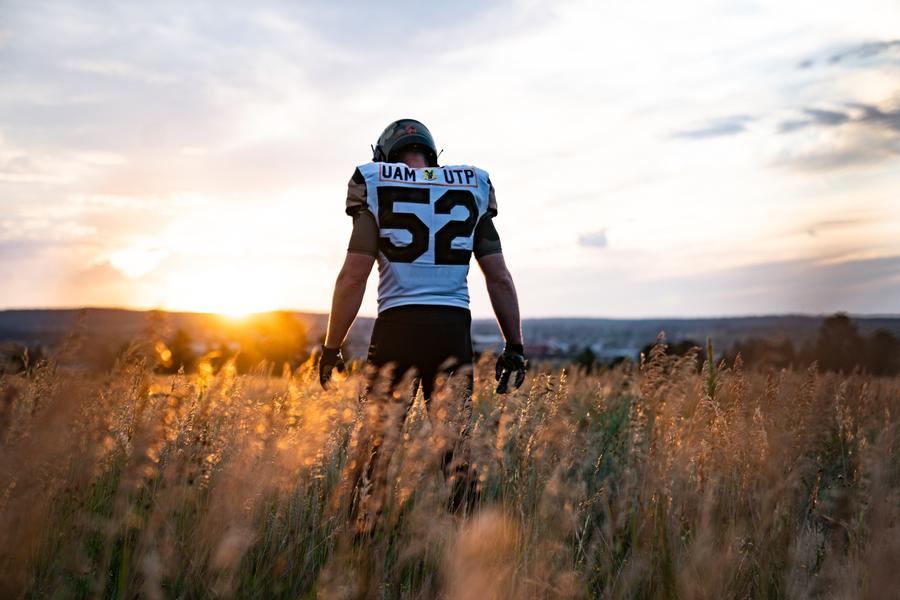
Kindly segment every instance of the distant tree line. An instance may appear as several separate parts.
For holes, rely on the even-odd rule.
[[[216,373],[223,365],[233,360],[238,373],[246,373],[264,367],[278,374],[285,368],[293,370],[309,358],[307,332],[302,323],[290,312],[273,312],[256,315],[233,329],[229,334],[211,345],[195,343],[185,330],[178,328],[170,338],[158,340],[154,347],[157,363],[155,369],[158,373],[191,372],[202,366]]]
[[[820,370],[849,373],[855,369],[874,375],[900,375],[900,339],[889,331],[880,328],[867,336],[861,335],[857,326],[847,314],[838,313],[823,320],[815,340],[798,346],[786,338],[759,339],[753,338],[735,344],[726,354],[726,360],[733,360],[739,352],[745,364],[783,368],[794,366],[804,367],[815,361]]]
[[[720,357],[732,364],[739,354],[744,364],[750,367],[804,368],[813,362],[817,363],[820,370],[847,373],[858,370],[874,375],[900,375],[900,339],[888,330],[880,329],[867,336],[861,335],[857,326],[846,313],[838,313],[824,319],[814,340],[798,345],[784,335],[765,338],[749,338],[737,342]],[[702,348],[697,359],[702,362],[707,358],[703,344],[690,339],[667,345],[666,353],[676,355],[683,355],[696,346]],[[647,354],[653,345],[649,343],[642,351]]]

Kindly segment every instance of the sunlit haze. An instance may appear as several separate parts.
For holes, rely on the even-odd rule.
[[[498,194],[497,226],[525,316],[685,316],[847,311],[858,313],[900,313],[900,7],[895,0],[756,2],[397,2],[122,3],[13,1],[0,2],[0,307],[113,306],[220,312],[235,315],[277,308],[327,312],[352,225],[344,210],[345,187],[356,165],[371,160],[370,146],[390,120],[417,118],[432,129],[444,164],[475,164],[489,172]],[[483,280],[473,259],[469,281],[475,317],[491,315]],[[373,273],[361,313],[374,315],[377,274]]]

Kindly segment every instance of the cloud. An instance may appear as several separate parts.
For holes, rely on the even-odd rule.
[[[674,132],[671,137],[675,138],[692,139],[703,139],[736,135],[746,131],[746,124],[754,120],[754,117],[747,115],[734,115],[726,117],[717,118],[698,128]]]
[[[811,108],[807,108],[802,110],[808,118],[800,120],[788,120],[784,121],[779,125],[778,130],[781,133],[786,133],[817,125],[826,126],[835,126],[840,125],[849,121],[850,117],[847,113],[836,111],[817,109]]]
[[[605,228],[598,231],[581,235],[578,241],[579,245],[586,247],[597,248],[605,248],[608,246],[608,242]]]
[[[65,245],[62,243],[40,239],[0,239],[0,261],[5,262],[10,262],[23,259],[35,257],[39,257],[47,252],[51,247]]]
[[[570,315],[627,317],[676,315],[680,316],[743,315],[789,313],[831,313],[841,310],[862,314],[895,313],[900,305],[900,254],[878,258],[832,262],[821,258],[769,261],[702,272],[688,275],[647,278],[639,270],[618,268],[610,259],[587,266],[559,265],[526,271],[521,278],[523,286],[540,286],[546,292],[540,297],[523,297],[526,309],[531,314],[546,316]]]
[[[863,115],[857,122],[873,124],[896,132],[900,132],[900,107],[893,110],[884,111],[873,105],[863,104],[858,103],[851,105],[863,110]]]
[[[71,305],[71,299],[78,298],[77,304],[84,306],[123,306],[133,302],[135,282],[107,261],[103,261],[79,268],[70,269],[61,279],[58,293],[60,298],[65,298]]]
[[[836,64],[848,59],[863,60],[871,58],[895,50],[900,50],[900,40],[867,42],[853,46],[833,54],[828,58],[828,62],[832,64]]]
[[[839,229],[863,224],[871,222],[869,219],[833,219],[831,220],[823,220],[812,224],[806,229],[806,233],[812,237],[817,237],[819,233],[828,230]]]
[[[777,133],[786,135],[789,140],[775,162],[778,166],[786,166],[800,170],[820,172],[875,164],[896,158],[900,153],[900,107],[897,103],[896,88],[892,102],[872,102],[874,93],[881,98],[890,97],[883,85],[872,87],[869,82],[880,80],[886,82],[890,72],[896,72],[900,62],[900,38],[856,43],[823,52],[800,63],[801,68],[807,69],[818,66],[840,65],[853,69],[853,72],[836,72],[826,80],[819,75],[810,80],[807,76],[792,88],[793,94],[817,99],[832,97],[828,107],[804,106],[795,117],[780,120],[776,126]],[[838,94],[844,98],[835,103]]]
[[[900,303],[900,255],[866,259],[834,261],[822,259],[804,259],[767,262],[715,271],[670,281],[671,285],[699,297],[709,296],[710,304],[704,312],[711,314],[729,307],[734,312],[757,313],[793,310],[825,313],[840,310],[864,313],[889,312]]]
[[[122,270],[117,268],[109,261],[103,261],[85,267],[73,272],[70,278],[70,282],[82,287],[88,287],[112,285],[127,284],[129,279],[128,275],[122,272]]]
[[[863,42],[850,46],[837,51],[833,51],[825,56],[805,59],[798,64],[799,69],[808,69],[818,65],[835,65],[850,62],[871,62],[872,59],[881,58],[886,55],[892,58],[895,53],[900,59],[900,39]]]
[[[812,142],[784,152],[777,158],[776,165],[788,166],[802,170],[821,171],[877,163],[900,155],[900,108],[882,108],[873,104],[847,103],[848,111],[823,110],[806,108],[803,112],[808,118],[782,121],[777,129],[781,134],[794,134],[803,130],[813,130],[816,136],[809,138]]]
[[[784,152],[772,162],[774,166],[793,168],[800,171],[822,172],[875,164],[882,162],[900,155],[900,149],[896,142],[880,139],[870,140],[859,139],[836,143],[809,151],[791,152]]]
[[[848,103],[848,107],[857,109],[863,113],[858,116],[854,117],[848,112],[810,108],[804,108],[803,113],[809,118],[782,121],[777,129],[781,133],[788,133],[811,127],[834,127],[849,123],[870,126],[900,132],[900,108],[884,110],[872,104]]]

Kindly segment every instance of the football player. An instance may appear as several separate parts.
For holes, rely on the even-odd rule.
[[[346,212],[354,221],[345,261],[336,281],[327,332],[319,363],[320,384],[327,388],[334,369],[344,370],[340,347],[359,310],[371,268],[377,259],[379,273],[378,308],[367,359],[376,368],[392,364],[394,386],[410,368],[417,372],[426,403],[432,394],[435,376],[442,372],[452,374],[472,363],[471,322],[467,277],[472,253],[484,273],[489,297],[506,344],[496,363],[497,392],[506,393],[511,375],[517,389],[524,381],[526,365],[515,284],[504,262],[500,240],[492,219],[498,214],[495,193],[487,172],[471,165],[439,166],[436,146],[429,130],[419,121],[404,118],[388,125],[373,149],[373,161],[357,167],[348,185]],[[471,391],[471,367],[464,370]]]

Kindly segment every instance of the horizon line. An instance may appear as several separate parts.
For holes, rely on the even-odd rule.
[[[624,316],[564,315],[523,316],[521,320],[584,319],[625,321],[648,320],[694,320],[733,319],[803,317],[808,318],[823,318],[837,314],[845,314],[851,317],[867,319],[900,319],[900,313],[855,313],[848,311],[839,310],[819,313],[806,313],[793,311],[781,313],[765,313],[749,314],[745,313],[684,316],[671,315],[665,316]],[[70,311],[93,310],[111,310],[140,313],[159,312],[174,314],[201,315],[209,315],[227,317],[235,317],[226,313],[158,308],[140,308],[116,306],[59,306],[53,307],[38,306],[34,307],[0,307],[0,312],[31,311]],[[285,312],[328,317],[330,313],[290,308],[275,308],[267,310],[250,312],[240,315],[241,318],[271,313]],[[473,316],[473,320],[492,320],[493,316]],[[378,315],[360,314],[356,317],[374,319]]]

